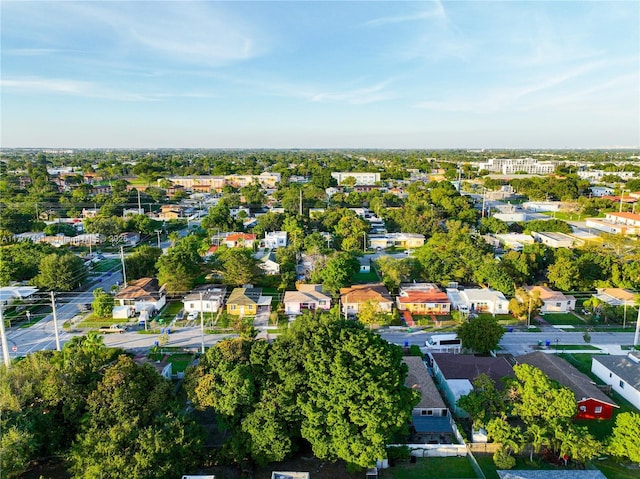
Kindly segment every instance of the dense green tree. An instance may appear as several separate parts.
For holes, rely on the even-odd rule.
[[[146,245],[141,245],[134,250],[131,254],[125,257],[125,266],[128,279],[132,280],[147,277],[155,277],[158,272],[156,265],[162,254],[162,250],[159,248]]]
[[[486,426],[490,419],[506,414],[506,409],[504,392],[496,388],[496,384],[487,374],[483,373],[473,380],[473,389],[466,395],[460,397],[456,404],[467,412],[473,422],[474,427],[482,427]]]
[[[474,273],[473,277],[474,281],[480,284],[485,284],[489,287],[497,290],[507,295],[512,295],[514,292],[514,284],[513,280],[501,263],[502,262],[487,259]]]
[[[74,225],[67,223],[55,223],[48,225],[44,228],[43,232],[48,235],[58,235],[60,234],[71,237],[78,235],[78,231]]]
[[[244,284],[252,283],[256,277],[260,274],[260,271],[250,249],[242,248],[231,248],[223,250],[218,256],[218,259],[221,266],[219,270],[223,278],[224,283],[229,285],[238,286]]]
[[[324,290],[336,295],[340,288],[350,285],[352,276],[360,270],[360,265],[356,257],[350,253],[344,252],[338,252],[330,256],[325,265],[317,265],[313,272],[312,277],[312,282],[322,283]]]
[[[474,351],[481,354],[488,354],[497,348],[499,342],[505,331],[495,318],[485,315],[481,315],[470,319],[462,324],[457,329],[457,333],[462,343],[463,347]]]
[[[392,292],[396,292],[400,284],[410,280],[415,269],[415,266],[411,258],[407,258],[397,259],[390,256],[380,256],[376,262],[378,270],[386,287]]]
[[[580,270],[574,259],[569,255],[565,255],[557,258],[554,263],[549,266],[547,277],[551,283],[561,290],[566,291],[573,291],[580,283]]]
[[[96,288],[93,293],[94,297],[94,301],[92,303],[92,308],[95,315],[101,318],[109,318],[111,317],[114,305],[114,299],[112,295],[106,292],[101,288]]]
[[[158,260],[156,264],[158,271],[158,279],[161,284],[165,285],[168,292],[183,292],[190,291],[195,284],[196,280],[202,271],[201,265],[202,259],[198,251],[201,245],[197,237],[190,235],[180,240],[163,255]]]
[[[13,281],[20,281],[29,280],[35,277],[38,273],[41,260],[44,256],[57,252],[55,248],[45,243],[34,243],[26,241],[8,245],[0,246],[0,286],[8,286]]]
[[[53,253],[43,257],[40,262],[38,275],[33,279],[33,283],[37,286],[48,290],[61,291],[71,291],[80,285],[85,279],[87,275],[87,269],[82,260],[77,256],[70,253],[60,254]]]
[[[503,221],[491,216],[492,217],[482,218],[480,222],[480,233],[484,234],[489,233],[500,234],[508,232],[508,224]]]
[[[535,318],[543,305],[543,302],[540,298],[540,294],[537,290],[532,293],[522,288],[520,288],[515,291],[515,296],[509,302],[509,309],[515,317],[522,320],[528,318]]]
[[[608,452],[617,457],[626,458],[635,463],[640,464],[640,414],[633,412],[625,412],[617,415],[614,428],[608,446]]]
[[[121,218],[110,216],[97,216],[93,218],[86,218],[84,222],[84,226],[87,233],[97,233],[108,237],[117,235],[126,230],[126,222]]]

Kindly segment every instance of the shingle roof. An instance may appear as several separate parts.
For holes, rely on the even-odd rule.
[[[550,378],[556,381],[561,385],[567,387],[573,391],[578,401],[590,398],[618,407],[612,400],[604,393],[598,389],[589,377],[579,371],[573,366],[563,359],[555,355],[537,351],[517,357],[517,361],[521,364],[527,364],[538,368]]]
[[[386,287],[382,284],[364,284],[362,285],[354,285],[353,287],[340,289],[341,301],[344,303],[363,303],[367,301],[376,301],[381,303],[388,302],[392,302],[392,299]]]
[[[407,356],[403,358],[403,362],[407,364],[409,371],[405,383],[407,387],[419,390],[422,394],[420,402],[414,407],[419,408],[447,408],[441,396],[422,359],[416,356]]]
[[[228,304],[245,305],[254,305],[258,304],[262,292],[262,288],[235,288],[232,292],[227,302]]]
[[[635,362],[627,356],[606,356],[594,356],[592,360],[597,361],[614,373],[635,389],[640,391],[640,362]]]
[[[398,297],[398,301],[401,303],[449,303],[450,302],[445,292],[437,291],[427,292],[419,291],[408,291]]]
[[[159,284],[157,278],[140,278],[140,279],[129,282],[127,286],[120,291],[115,296],[116,299],[135,299],[141,301],[154,301],[158,299],[160,290]]]
[[[466,379],[472,382],[476,378],[481,374],[485,373],[494,380],[498,388],[502,387],[501,379],[506,376],[515,377],[512,366],[504,357],[490,357],[471,355],[444,353],[430,353],[445,378],[447,379]]]

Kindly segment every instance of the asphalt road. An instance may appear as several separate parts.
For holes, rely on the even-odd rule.
[[[540,340],[544,345],[548,340],[552,346],[556,344],[563,345],[588,345],[584,340],[582,332],[574,332],[555,331],[551,332],[506,332],[500,343],[500,347],[505,351],[515,355],[525,354],[534,350]],[[634,336],[633,332],[618,333],[614,332],[590,332],[591,338],[590,345],[601,347],[606,351],[617,352],[622,345],[629,345],[633,343]],[[409,333],[405,330],[386,330],[379,332],[381,336],[388,341],[402,346],[406,344],[413,345],[425,346],[425,342],[433,333],[424,333],[420,331]]]

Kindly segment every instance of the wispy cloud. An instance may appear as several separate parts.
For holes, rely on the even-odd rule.
[[[431,8],[427,10],[420,11],[413,14],[381,17],[367,21],[363,26],[372,27],[376,27],[384,25],[412,22],[433,19],[446,19],[446,14],[445,10],[440,0],[434,0],[436,1],[430,2]]]
[[[343,103],[355,105],[373,103],[397,98],[397,94],[390,91],[386,91],[387,82],[383,82],[371,86],[347,90],[339,91],[308,93],[304,95],[311,102]]]
[[[519,111],[541,108],[547,105],[551,98],[555,98],[559,95],[567,95],[564,88],[562,92],[552,93],[556,87],[566,87],[570,81],[586,75],[596,70],[602,70],[613,66],[617,62],[601,60],[587,63],[555,74],[548,74],[537,81],[526,83],[516,86],[506,86],[476,93],[473,98],[450,100],[452,101],[430,100],[418,103],[414,107],[426,109],[451,112],[473,112],[477,113],[502,111],[506,110]],[[601,88],[604,88],[610,82],[606,82]],[[583,90],[585,95],[589,94],[588,90]]]
[[[171,92],[157,92],[143,93],[121,90],[95,82],[74,80],[58,78],[49,78],[30,77],[26,78],[12,78],[0,80],[0,88],[26,94],[60,94],[78,97],[106,99],[124,102],[148,102],[161,101],[173,98],[214,98],[218,95],[204,92],[177,93]]]
[[[57,48],[8,48],[2,50],[2,55],[21,56],[29,57],[34,56],[40,56],[56,54],[61,53],[77,53],[82,50],[55,49]]]

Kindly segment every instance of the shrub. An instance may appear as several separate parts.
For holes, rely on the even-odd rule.
[[[516,459],[512,456],[504,449],[499,449],[494,453],[493,458],[494,463],[498,469],[512,469],[516,464]]]

